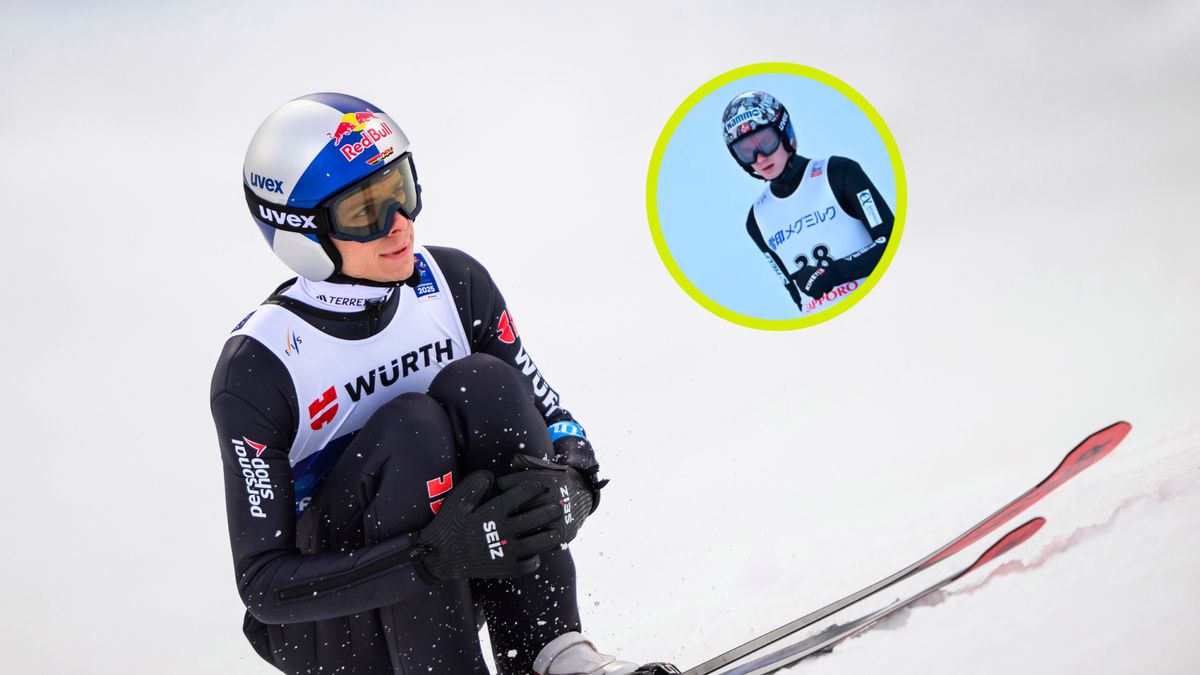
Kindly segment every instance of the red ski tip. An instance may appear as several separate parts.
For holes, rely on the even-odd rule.
[[[1015,517],[1074,476],[1111,453],[1131,430],[1131,424],[1121,421],[1094,433],[1076,446],[1067,454],[1055,470],[1038,484],[966,533],[962,537],[920,564],[922,568],[928,567],[966,548]]]
[[[1127,422],[1121,421],[1094,433],[1074,448],[1039,488],[1050,488],[1055,487],[1106,456],[1127,436],[1132,426]]]
[[[970,567],[962,572],[966,573],[988,563],[1029,539],[1040,530],[1046,521],[1041,517],[1035,517],[1011,531],[986,550]]]

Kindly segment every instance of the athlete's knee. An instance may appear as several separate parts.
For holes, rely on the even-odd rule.
[[[423,440],[419,445],[448,445],[452,434],[450,423],[445,411],[437,401],[424,393],[408,392],[396,397],[379,408],[368,420],[359,434],[355,444],[361,448],[366,442],[386,453],[393,453],[403,451],[412,452],[412,440]],[[440,444],[433,442],[440,438],[445,438],[447,442]]]
[[[517,393],[531,395],[532,391],[528,382],[517,369],[492,355],[480,353],[475,353],[453,362],[445,367],[434,379],[429,388],[430,395],[444,402],[471,396]]]

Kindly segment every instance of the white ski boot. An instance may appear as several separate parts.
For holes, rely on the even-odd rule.
[[[679,673],[678,669],[668,664],[657,663],[640,666],[631,662],[619,660],[612,656],[601,654],[587,638],[578,632],[570,632],[557,637],[544,647],[534,661],[534,670],[539,675],[651,675]]]

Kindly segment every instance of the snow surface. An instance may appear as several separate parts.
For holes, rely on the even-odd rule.
[[[390,112],[414,141],[426,202],[416,232],[422,241],[466,248],[487,265],[506,293],[531,353],[590,431],[613,483],[575,548],[586,628],[601,646],[632,659],[671,659],[685,668],[910,564],[1041,479],[1082,436],[1120,418],[1135,426],[1120,449],[1030,510],[1049,519],[1041,534],[982,573],[952,586],[937,607],[921,606],[794,670],[806,673],[1200,673],[1193,635],[1200,629],[1200,362],[1194,354],[1200,329],[1200,229],[1193,224],[1200,149],[1200,5],[1194,2],[920,3],[566,3],[395,3],[125,3],[6,3],[0,25],[5,246],[0,249],[9,322],[0,335],[8,435],[0,528],[0,647],[5,673],[270,673],[244,641],[225,528],[218,452],[206,406],[210,373],[227,331],[286,275],[246,216],[238,176],[245,145],[263,116],[288,98],[323,89],[354,92]],[[677,104],[708,79],[739,65],[779,59],[818,67],[852,84],[885,117],[901,148],[910,188],[908,222],[897,258],[872,294],[835,321],[791,334],[748,331],[711,316],[676,288],[652,248],[643,205],[652,144]],[[731,163],[730,198],[749,201],[757,188]]]

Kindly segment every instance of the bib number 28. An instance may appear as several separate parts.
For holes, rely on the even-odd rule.
[[[832,259],[829,254],[829,246],[822,244],[818,244],[811,251],[814,266],[828,268],[832,261]],[[801,254],[794,257],[794,262],[798,269],[801,270],[809,266],[810,260],[808,256]]]

